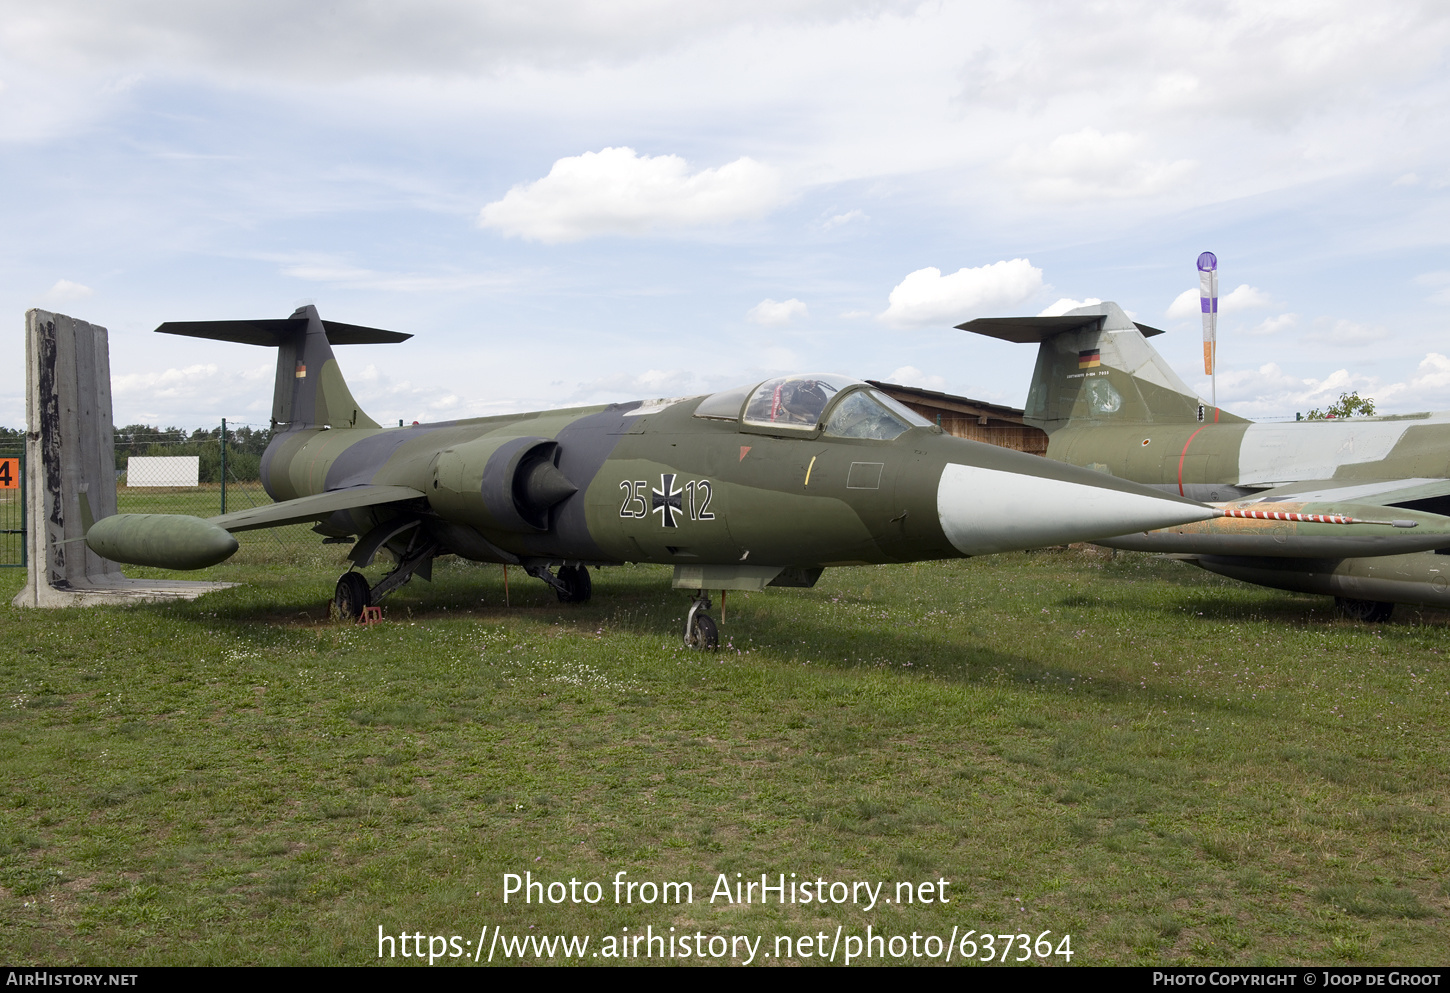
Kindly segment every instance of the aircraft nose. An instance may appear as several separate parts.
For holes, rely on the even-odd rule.
[[[1208,519],[1215,513],[1211,508],[1083,469],[1044,462],[1036,467],[1044,475],[952,463],[945,465],[938,485],[937,502],[941,526],[951,544],[964,554],[971,555],[1043,547],[1131,533]]]

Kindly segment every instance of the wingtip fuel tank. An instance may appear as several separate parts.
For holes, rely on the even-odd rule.
[[[1146,529],[1154,520],[1159,528],[1210,520],[1215,512],[1202,504],[1113,480],[1091,471],[1046,462],[1040,472],[1006,471],[1002,468],[952,463],[944,467],[937,496],[942,526],[952,545],[963,554],[975,555],[1102,539],[1126,525]]]
[[[176,570],[195,570],[215,565],[229,558],[239,547],[236,539],[224,529],[204,519],[183,515],[151,514],[117,514],[95,522],[86,533],[86,543],[96,554],[116,562]]]

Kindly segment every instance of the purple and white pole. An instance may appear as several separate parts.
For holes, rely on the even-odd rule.
[[[1212,401],[1216,409],[1216,328],[1218,308],[1218,280],[1216,256],[1210,252],[1202,252],[1196,261],[1200,277],[1200,293],[1203,328],[1204,362],[1205,373],[1211,376]]]

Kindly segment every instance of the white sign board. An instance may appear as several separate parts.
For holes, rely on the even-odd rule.
[[[132,488],[141,487],[197,487],[199,483],[199,456],[176,456],[172,457],[132,457],[127,460],[127,486]]]

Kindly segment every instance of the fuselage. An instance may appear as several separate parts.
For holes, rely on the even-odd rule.
[[[1176,423],[1121,425],[1074,423],[1050,435],[1048,456],[1074,465],[1100,466],[1115,475],[1204,500],[1229,500],[1263,488],[1307,480],[1331,480],[1340,484],[1398,479],[1440,479],[1450,476],[1450,411],[1385,417],[1256,423],[1243,422],[1190,424]]]
[[[269,446],[262,463],[264,485],[277,502],[364,485],[403,485],[426,493],[426,505],[359,509],[335,513],[318,530],[360,536],[394,515],[417,512],[442,548],[471,559],[602,563],[743,564],[806,567],[922,560],[1060,543],[1163,515],[1183,520],[1205,517],[1201,508],[1144,494],[1137,486],[1029,455],[946,436],[937,427],[915,424],[890,439],[832,436],[827,427],[779,428],[696,414],[704,398],[610,405],[388,429],[309,429],[283,433]],[[526,475],[543,460],[556,470],[554,496],[530,502]]]

